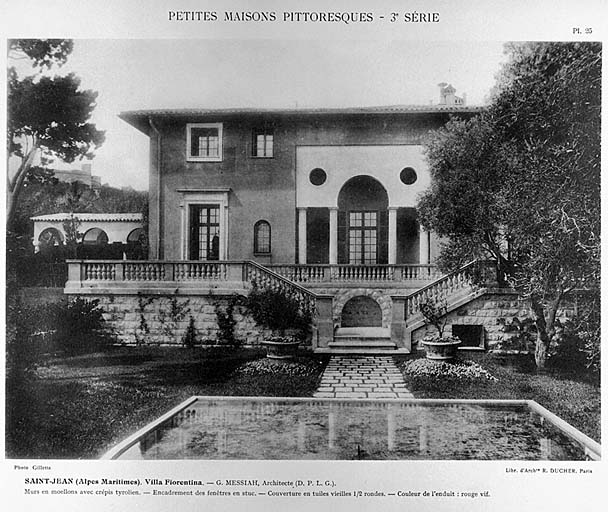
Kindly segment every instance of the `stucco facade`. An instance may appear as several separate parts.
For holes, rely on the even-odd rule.
[[[450,115],[471,116],[480,109],[458,105],[437,105],[425,107],[398,107],[310,110],[239,110],[143,111],[122,113],[120,117],[150,136],[150,258],[165,260],[219,259],[257,261],[262,264],[331,263],[353,264],[429,263],[436,253],[436,238],[420,230],[415,211],[416,197],[430,182],[422,147],[426,134],[446,123]],[[264,236],[265,247],[258,247],[256,236]],[[375,213],[357,218],[355,211]],[[259,154],[260,144],[271,145]],[[206,235],[206,242],[192,239]],[[255,232],[261,223],[265,232]]]

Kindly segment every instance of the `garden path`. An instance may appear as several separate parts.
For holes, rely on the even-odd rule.
[[[323,374],[319,387],[313,397],[318,398],[414,398],[412,394],[407,388],[400,372],[390,356],[367,356],[363,357],[345,356],[332,356]]]

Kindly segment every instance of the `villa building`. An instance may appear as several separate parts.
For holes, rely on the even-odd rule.
[[[234,293],[245,293],[252,283],[282,288],[313,305],[316,316],[311,348],[323,352],[367,353],[388,350],[408,353],[425,331],[419,305],[430,297],[446,296],[453,321],[466,346],[481,349],[496,341],[499,325],[486,323],[488,300],[483,291],[471,286],[466,267],[444,277],[434,266],[439,240],[421,227],[416,210],[417,196],[430,185],[430,176],[422,147],[426,136],[455,116],[468,119],[483,108],[467,106],[450,85],[441,83],[439,103],[425,106],[399,105],[382,107],[293,109],[148,110],[124,112],[119,117],[150,137],[149,262],[82,262],[72,264],[66,293],[96,295],[103,303],[105,294],[125,296],[124,302],[107,299],[108,317],[126,332],[138,330],[137,320],[147,311],[139,311],[130,296],[146,294],[158,296],[157,306],[149,306],[150,325],[163,323],[166,296],[183,296],[203,336],[214,337],[214,306]],[[239,317],[238,328],[250,340],[255,338],[251,325]],[[504,300],[514,300],[501,296],[494,305],[505,312]],[[178,337],[160,336],[159,342],[175,343]],[[183,330],[188,320],[180,319]]]
[[[429,185],[430,180],[423,154],[422,142],[428,132],[441,126],[453,115],[466,118],[480,111],[480,107],[467,107],[454,94],[454,88],[442,87],[441,101],[438,105],[366,108],[278,110],[248,109],[210,110],[153,110],[122,113],[120,117],[150,137],[151,151],[149,232],[151,257],[160,260],[253,260],[263,264],[337,264],[362,265],[429,264],[437,252],[435,236],[421,229],[416,216],[415,206],[418,194]]]

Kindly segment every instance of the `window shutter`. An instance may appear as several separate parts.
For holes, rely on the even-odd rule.
[[[189,260],[198,260],[199,244],[197,227],[198,225],[198,221],[199,209],[194,206],[190,206],[190,228],[189,251]]]
[[[338,211],[338,263],[343,264],[348,263],[348,250],[347,235],[348,231],[347,218],[347,211]]]
[[[383,210],[378,212],[379,213],[378,232],[378,251],[377,260],[378,264],[388,264],[388,210]]]

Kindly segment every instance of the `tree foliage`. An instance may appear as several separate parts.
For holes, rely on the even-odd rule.
[[[20,159],[19,168],[11,175],[7,176],[7,225],[12,228],[17,200],[38,155],[44,167],[56,157],[68,163],[78,158],[92,158],[96,149],[104,142],[105,134],[89,121],[96,104],[97,93],[91,90],[82,90],[80,79],[73,73],[63,76],[48,76],[42,73],[44,69],[65,63],[74,46],[71,40],[11,40],[9,44],[9,55],[11,59],[29,58],[37,72],[32,76],[20,77],[15,67],[10,67],[8,73],[8,110],[7,145],[9,155]]]
[[[419,201],[422,224],[446,238],[441,260],[444,267],[453,268],[477,256],[485,256],[495,260],[505,280],[530,300],[538,329],[537,364],[544,367],[548,347],[556,333],[556,314],[565,297],[576,288],[591,288],[599,286],[600,228],[600,116],[601,48],[600,43],[528,43],[508,45],[510,59],[502,71],[489,108],[482,114],[466,121],[454,119],[430,138],[427,149],[433,184]]]
[[[9,57],[14,60],[29,59],[34,67],[50,69],[54,65],[64,65],[73,49],[73,41],[62,39],[14,39],[9,41]]]

